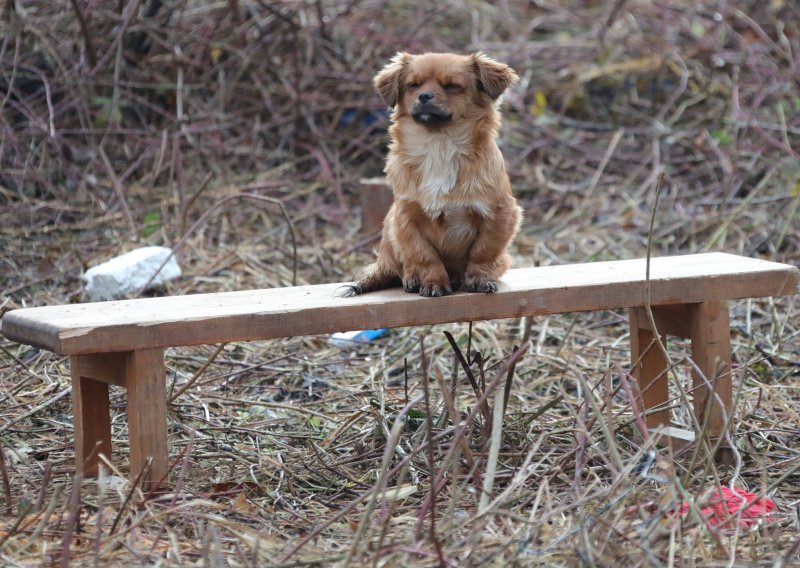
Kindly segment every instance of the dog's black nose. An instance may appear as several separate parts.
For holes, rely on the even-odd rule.
[[[434,94],[430,92],[421,92],[418,96],[419,101],[422,103],[426,103],[434,99]]]

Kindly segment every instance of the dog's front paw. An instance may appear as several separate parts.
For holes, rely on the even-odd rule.
[[[420,296],[427,297],[439,297],[448,295],[452,293],[452,289],[449,285],[443,286],[439,284],[433,283],[425,283],[420,287],[419,292]]]
[[[497,281],[488,277],[482,276],[471,277],[467,276],[465,283],[465,289],[470,292],[481,293],[495,293],[498,289]]]
[[[419,279],[416,275],[413,275],[402,278],[403,287],[404,291],[410,293],[416,293],[420,291],[421,284]]]

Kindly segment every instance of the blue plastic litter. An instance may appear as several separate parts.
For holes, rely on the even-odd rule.
[[[374,330],[361,330],[345,332],[340,332],[332,334],[329,338],[331,344],[343,347],[351,346],[355,343],[368,343],[380,337],[386,333],[389,329],[378,329]]]

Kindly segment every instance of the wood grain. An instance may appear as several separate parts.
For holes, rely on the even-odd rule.
[[[99,354],[83,355],[78,357],[72,361],[73,368],[77,359],[78,373],[82,378],[86,378],[112,385],[125,387],[124,369],[126,353],[97,353]]]
[[[637,323],[640,328],[652,331],[658,331],[659,334],[687,338],[691,338],[691,310],[689,305],[665,305],[652,308],[653,318],[656,325],[656,330],[652,330],[646,309],[643,307],[632,308],[632,312],[634,312],[637,319]]]
[[[645,412],[645,423],[648,428],[670,425],[671,415],[669,407],[668,376],[667,371],[669,363],[656,343],[654,333],[643,323],[648,321],[643,310],[630,309],[630,319],[631,369],[639,385]],[[666,345],[667,337],[662,335],[661,339]]]
[[[424,298],[395,289],[349,298],[337,297],[341,284],[309,286],[30,308],[10,311],[2,318],[2,332],[7,338],[63,354],[96,353],[308,335],[360,329],[387,328],[642,306],[645,299],[645,260],[628,260],[510,270],[501,280],[499,292],[491,295],[462,293],[440,298]],[[651,264],[651,300],[654,305],[682,304],[743,298],[797,294],[798,269],[792,266],[722,253],[653,258]]]
[[[145,485],[157,482],[168,472],[168,455],[166,421],[167,415],[165,386],[166,380],[163,349],[151,349],[127,353],[124,368],[128,399],[128,421],[130,448],[130,469],[132,478],[136,477],[147,465],[148,459],[153,459],[150,468],[142,479]]]
[[[101,382],[81,375],[80,368],[89,366],[93,369],[96,377],[102,375],[102,364],[82,364],[81,360],[95,357],[90,355],[80,355],[71,357],[72,392],[76,462],[77,470],[83,472],[86,477],[97,475],[100,453],[111,457],[111,426],[110,419],[109,386],[106,382]]]
[[[364,235],[370,235],[379,234],[382,228],[384,219],[390,208],[393,202],[393,193],[391,187],[385,178],[379,178],[362,179],[357,189],[361,205],[361,233]]]
[[[705,425],[708,436],[712,438],[719,438],[732,424],[732,379],[729,310],[726,302],[706,302],[691,306],[692,312],[691,324],[692,328],[691,347],[692,359],[702,373],[693,368],[693,379],[694,411],[701,426]]]

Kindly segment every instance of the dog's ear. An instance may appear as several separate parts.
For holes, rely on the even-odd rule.
[[[518,81],[518,75],[507,65],[499,62],[493,59],[481,52],[475,52],[472,56],[474,71],[478,79],[478,85],[480,90],[484,92],[494,100],[498,99],[506,90],[510,86]]]
[[[406,69],[411,56],[407,53],[403,52],[398,52],[390,61],[374,78],[374,85],[378,93],[382,97],[389,107],[395,107],[399,99]]]

